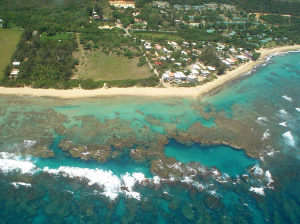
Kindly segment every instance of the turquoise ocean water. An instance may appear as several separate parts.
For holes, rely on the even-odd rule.
[[[84,99],[65,99],[6,96],[0,96],[0,187],[0,223],[300,223],[300,162],[299,149],[300,127],[300,52],[276,55],[268,59],[267,63],[223,87],[216,92],[199,100],[172,98],[108,97]]]

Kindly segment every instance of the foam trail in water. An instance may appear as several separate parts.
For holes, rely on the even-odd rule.
[[[28,183],[20,182],[12,182],[11,184],[15,186],[17,188],[20,186],[31,187],[32,185]]]
[[[283,122],[278,124],[281,126],[287,127],[286,122]]]
[[[293,102],[293,99],[292,98],[285,95],[281,97],[290,102]]]
[[[260,140],[264,140],[267,139],[271,136],[269,132],[269,129],[267,129],[264,133],[262,139]]]
[[[289,131],[287,132],[282,135],[284,138],[286,144],[293,147],[295,146],[295,141],[291,133],[291,131]]]
[[[259,195],[265,196],[264,187],[257,188],[253,187],[252,187],[248,190],[251,191]]]
[[[294,108],[299,112],[300,112],[300,108]]]

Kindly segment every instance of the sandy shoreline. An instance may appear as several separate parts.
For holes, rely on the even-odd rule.
[[[261,55],[260,59],[256,61],[252,61],[240,66],[234,70],[228,72],[212,82],[207,83],[201,86],[194,87],[188,88],[183,87],[179,88],[174,87],[164,88],[149,88],[151,87],[143,88],[134,87],[130,88],[116,88],[89,90],[76,89],[70,90],[42,89],[35,89],[27,87],[21,88],[10,88],[0,87],[0,94],[13,95],[45,96],[53,97],[68,98],[80,98],[102,96],[142,96],[165,97],[189,97],[196,98],[214,90],[215,89],[236,78],[252,70],[256,66],[265,62],[267,57],[272,54],[279,52],[283,52],[296,50],[300,50],[300,45],[295,45],[293,46],[289,46],[279,47],[271,49],[263,49],[259,51]]]

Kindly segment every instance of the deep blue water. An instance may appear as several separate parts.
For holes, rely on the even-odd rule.
[[[213,95],[205,97],[201,101],[186,99],[112,98],[97,98],[82,100],[64,100],[41,98],[11,97],[0,96],[0,125],[2,130],[0,134],[0,180],[1,184],[0,199],[0,211],[1,223],[175,223],[299,223],[300,217],[300,160],[299,152],[300,120],[300,54],[295,52],[271,58],[265,66],[258,67],[255,71],[225,86]],[[258,158],[251,158],[243,150],[221,145],[183,144],[175,140],[170,133],[188,131],[193,124],[199,122],[206,128],[217,128],[216,117],[224,116],[235,122],[240,121],[256,128],[251,131],[263,130]],[[92,153],[107,155],[102,144],[110,144],[108,161],[85,160],[90,153],[84,147],[93,149]],[[64,139],[74,143],[69,152],[63,151],[59,144]],[[169,140],[162,149],[154,144],[160,136],[166,135]],[[54,157],[43,158],[36,155],[47,148],[54,153]],[[132,156],[140,150],[145,153],[139,161]],[[117,148],[121,139],[130,141],[122,148]],[[74,158],[71,154],[81,150],[85,151],[78,154],[83,158]],[[203,108],[203,112],[198,112],[195,106]],[[129,144],[132,139],[138,140],[133,144]],[[37,144],[40,148],[36,151]]]

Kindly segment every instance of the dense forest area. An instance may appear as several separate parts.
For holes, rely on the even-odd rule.
[[[16,0],[2,0],[0,3],[0,12],[1,18],[4,22],[3,27],[21,27],[25,29],[29,25],[34,29],[42,32],[47,30],[48,33],[54,32],[71,31],[75,31],[84,24],[88,22],[87,20],[88,16],[87,7],[93,5],[94,1],[90,0],[44,0],[40,1],[32,0],[24,0],[20,1]]]

